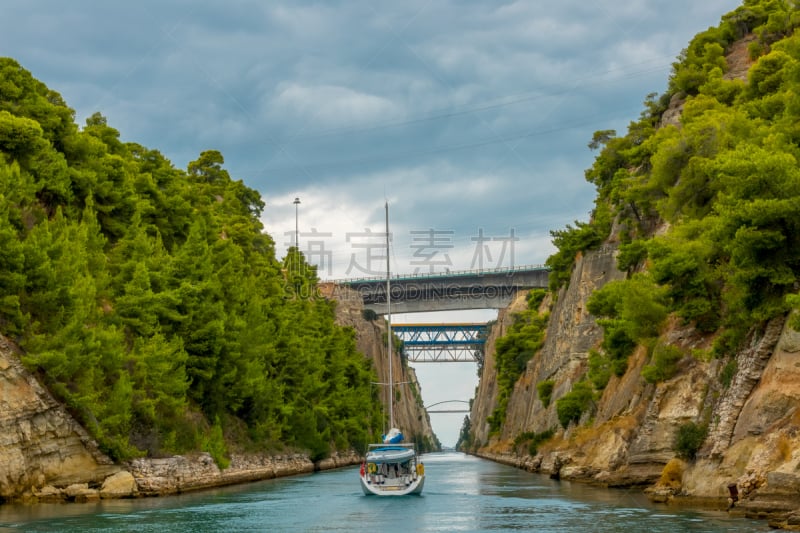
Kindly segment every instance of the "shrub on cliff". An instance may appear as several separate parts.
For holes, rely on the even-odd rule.
[[[677,364],[683,356],[683,352],[678,347],[659,343],[654,347],[653,351],[652,362],[642,369],[642,377],[649,383],[656,383],[668,380],[674,376],[677,371]]]
[[[719,375],[719,380],[723,387],[727,389],[730,385],[737,371],[738,367],[738,363],[736,359],[731,359],[722,369]]]
[[[217,417],[213,425],[207,435],[203,438],[202,449],[210,454],[217,465],[221,470],[227,468],[230,464],[230,459],[227,450],[219,417]]]
[[[538,447],[545,442],[553,437],[555,433],[555,429],[549,429],[539,433],[531,431],[520,433],[514,440],[514,445],[515,449],[525,445],[527,453],[531,456],[535,456],[538,452]]]
[[[538,311],[538,309],[547,294],[547,291],[543,289],[533,289],[528,292],[526,299],[527,307],[530,310]]]
[[[545,380],[537,383],[537,393],[538,397],[542,403],[545,408],[549,406],[551,398],[555,383],[551,380]]]
[[[589,380],[593,385],[595,389],[599,391],[605,389],[610,379],[613,372],[613,361],[604,354],[591,348],[588,355],[588,367],[587,376]],[[627,363],[627,359],[624,359],[625,363]]]
[[[638,343],[645,343],[657,336],[660,327],[667,315],[665,290],[657,286],[648,274],[637,274],[627,280],[610,282],[592,294],[587,303],[587,310],[598,318],[597,322],[604,330],[602,345],[603,353],[592,349],[589,356],[589,377],[597,390],[603,390],[612,375],[623,376],[628,368],[628,358]]]
[[[582,251],[594,248],[600,245],[607,236],[610,230],[610,218],[607,224],[588,224],[576,221],[574,227],[568,224],[565,230],[551,230],[552,242],[559,250],[546,260],[546,265],[550,268],[549,281],[549,290],[554,291],[569,282],[576,254]]]
[[[681,489],[683,475],[686,465],[681,459],[673,458],[666,464],[662,470],[658,485],[669,488],[676,489]]]
[[[665,290],[657,285],[648,274],[637,274],[626,280],[609,282],[591,295],[587,302],[587,310],[597,317],[601,317],[612,335],[610,340],[603,344],[606,351],[615,355],[629,355],[625,352],[631,349],[630,343],[657,336],[660,327],[667,315],[666,297]]]
[[[697,452],[700,448],[705,440],[708,432],[708,426],[704,424],[699,424],[692,422],[688,422],[681,425],[677,430],[673,444],[673,449],[679,457],[690,460],[694,460]]]
[[[570,423],[579,421],[584,412],[590,407],[593,401],[594,397],[591,385],[587,382],[577,382],[573,387],[571,391],[556,401],[556,410],[559,421],[562,427],[566,429]]]

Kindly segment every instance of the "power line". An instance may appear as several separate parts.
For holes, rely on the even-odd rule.
[[[403,120],[381,122],[362,126],[354,125],[328,129],[291,136],[276,140],[282,145],[322,138],[335,135],[373,131],[456,117],[557,96],[573,91],[575,89],[568,89],[544,93],[524,93],[481,104],[467,105],[461,109],[433,111],[433,114],[416,117]],[[613,81],[622,80],[661,71],[670,64],[659,63],[646,69],[635,71],[626,71],[622,67],[588,75],[563,83],[569,86],[586,86],[585,80],[595,80],[599,77],[611,73],[621,71],[624,75]],[[655,61],[650,61],[634,64],[637,65],[652,65]]]
[[[307,171],[312,169],[359,165],[427,155],[434,155],[439,153],[477,148],[519,139],[537,137],[581,127],[600,122],[606,122],[615,118],[619,113],[612,115],[598,115],[588,120],[576,121],[549,128],[492,137],[473,142],[449,145],[445,145],[423,150],[412,150],[358,158],[334,160],[315,163],[305,163],[301,165],[263,168],[259,171],[266,173],[272,173],[284,175],[293,171]],[[636,111],[630,111],[626,116]]]

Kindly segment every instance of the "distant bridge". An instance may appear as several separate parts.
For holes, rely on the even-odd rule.
[[[390,278],[391,309],[393,313],[404,313],[476,309],[499,309],[508,306],[518,291],[548,287],[549,268],[541,265],[527,265],[523,266],[485,270],[469,270],[394,276]],[[382,315],[387,314],[386,295],[386,279],[376,277],[339,280],[334,283],[357,290],[363,300],[364,307]]]
[[[461,403],[470,404],[470,401],[458,400],[448,400],[444,401],[438,402],[425,407],[428,414],[451,413],[470,413],[470,409],[445,409],[431,410],[430,408],[443,404],[450,403]]]
[[[483,353],[488,327],[486,323],[449,323],[447,324],[393,324],[392,330],[404,343],[404,350],[409,362],[427,363],[432,362],[438,363],[445,362],[478,362],[483,360]]]

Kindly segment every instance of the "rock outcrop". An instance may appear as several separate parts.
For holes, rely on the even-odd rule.
[[[97,445],[89,435],[22,364],[18,352],[12,343],[0,335],[0,501],[17,498],[37,487],[84,485],[99,485],[108,477],[120,471],[121,467],[116,465],[98,449]]]

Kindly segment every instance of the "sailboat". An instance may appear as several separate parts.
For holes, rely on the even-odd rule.
[[[386,258],[387,264],[386,287],[387,321],[387,354],[389,366],[388,377],[388,402],[390,430],[383,436],[383,442],[369,445],[364,461],[361,465],[359,477],[363,492],[367,495],[390,496],[401,496],[411,494],[420,494],[423,489],[425,478],[424,466],[413,443],[403,443],[403,434],[395,427],[393,415],[392,337],[391,322],[390,262],[389,243],[389,225],[388,202],[386,202]]]

